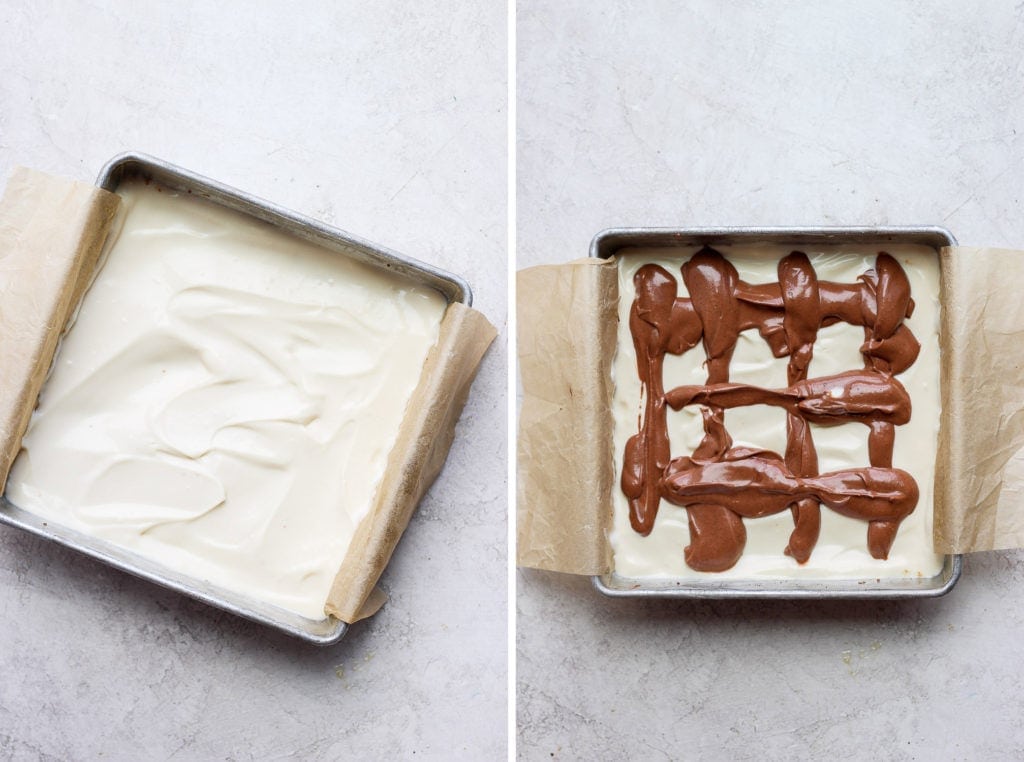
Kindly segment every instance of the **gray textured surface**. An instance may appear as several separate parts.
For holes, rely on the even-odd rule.
[[[474,287],[477,306],[503,331],[505,319],[505,11],[499,4],[444,2],[420,10],[405,3],[327,3],[297,8],[246,3],[32,2],[0,4],[0,177],[18,163],[92,182],[105,160],[126,149],[145,151],[463,275]],[[292,755],[297,759],[497,759],[505,756],[505,348],[502,336],[484,361],[445,471],[426,497],[381,582],[392,599],[373,620],[355,625],[339,646],[323,649],[305,646],[9,529],[0,530],[0,757],[19,759],[267,759]]]
[[[592,235],[608,226],[941,224],[966,244],[1024,248],[1024,63],[1024,5],[1005,2],[718,3],[714,2],[623,4],[519,0],[518,266],[585,256]],[[1024,668],[1024,552],[1002,552],[969,557],[961,585],[946,599],[913,603],[646,603],[602,599],[584,579],[520,571],[518,600],[519,756],[524,759],[1015,759],[1024,755],[1023,704],[1019,686]]]

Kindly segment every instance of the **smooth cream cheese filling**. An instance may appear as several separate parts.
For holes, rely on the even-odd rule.
[[[896,427],[893,466],[908,471],[917,481],[921,496],[916,510],[903,522],[887,560],[872,559],[866,548],[867,522],[841,516],[826,507],[821,508],[821,535],[809,560],[802,565],[783,553],[794,524],[790,511],[758,519],[744,519],[748,543],[738,563],[726,572],[695,572],[685,564],[683,550],[690,540],[686,510],[662,500],[652,533],[645,538],[630,528],[627,501],[616,480],[613,501],[613,527],[610,535],[616,575],[628,578],[754,580],[805,578],[857,580],[881,578],[934,577],[942,569],[943,557],[932,551],[932,512],[940,411],[939,380],[939,261],[934,249],[921,246],[787,246],[756,244],[715,247],[737,267],[740,278],[751,284],[777,282],[777,261],[797,248],[807,254],[821,281],[851,283],[872,266],[880,249],[897,258],[910,279],[915,310],[905,322],[922,346],[918,360],[898,378],[910,394],[913,411],[910,423]],[[619,252],[619,305],[618,350],[613,365],[615,392],[613,403],[615,464],[617,477],[621,474],[622,454],[643,413],[641,389],[629,326],[629,312],[634,296],[633,275],[644,263],[660,264],[678,279],[680,297],[687,293],[678,268],[700,247],[664,249],[627,249]],[[779,407],[753,406],[725,410],[725,425],[735,444],[786,452],[786,412]],[[788,358],[775,358],[755,329],[741,332],[730,368],[730,381],[771,388],[786,388]],[[868,466],[867,427],[857,422],[828,427],[810,424],[821,472]],[[863,367],[863,328],[841,323],[820,329],[807,377],[820,377]],[[704,436],[699,405],[668,412],[668,425],[673,457],[691,454]],[[665,389],[686,384],[704,385],[707,377],[701,344],[681,355],[665,355]]]
[[[368,512],[429,349],[435,344],[446,302],[440,293],[304,241],[212,203],[137,182],[122,187],[123,224],[60,347],[7,484],[7,497],[19,507],[89,535],[108,540],[178,572],[317,620],[358,524]]]

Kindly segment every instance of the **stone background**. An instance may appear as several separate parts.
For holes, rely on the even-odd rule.
[[[1024,248],[1024,4],[1009,2],[691,2],[592,3],[581,0],[518,0],[518,267],[586,256],[592,235],[612,226],[930,224],[948,226],[963,244]],[[583,579],[526,571],[518,574],[518,748],[520,759],[754,760],[773,759],[1020,759],[1024,754],[1022,679],[1024,672],[1024,552],[971,555],[959,586],[944,599],[897,603],[639,602],[604,599]]]
[[[0,186],[18,163],[90,182],[117,152],[144,151],[464,276],[475,290],[475,304],[503,331],[482,366],[447,466],[421,505],[381,582],[392,598],[377,616],[355,626],[337,647],[315,648],[204,606],[12,529],[0,527],[0,759],[83,759],[502,759],[506,753],[506,187],[506,10],[500,3],[443,1],[420,7],[409,3],[116,2],[14,0],[0,4]]]

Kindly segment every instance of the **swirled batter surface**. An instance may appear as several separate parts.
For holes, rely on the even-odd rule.
[[[446,302],[438,292],[303,241],[209,202],[134,182],[122,187],[123,225],[60,348],[7,486],[7,498],[22,508],[126,548],[178,571],[317,620],[324,618],[325,599],[358,524],[368,511],[429,349],[435,343]]]

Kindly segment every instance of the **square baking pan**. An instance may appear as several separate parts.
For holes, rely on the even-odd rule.
[[[460,277],[407,257],[344,232],[145,154],[127,153],[115,157],[101,170],[96,185],[113,193],[126,179],[141,178],[171,189],[203,198],[338,254],[409,278],[439,291],[449,304],[458,302],[470,307],[472,299],[470,286]],[[326,645],[338,642],[346,633],[348,625],[333,617],[315,620],[204,582],[144,558],[113,544],[43,519],[11,503],[5,495],[0,500],[0,523],[16,527],[98,559],[114,567],[234,614],[271,627],[314,644]]]
[[[933,577],[919,578],[837,580],[714,580],[633,579],[611,573],[592,577],[595,588],[609,597],[732,599],[742,598],[755,599],[925,598],[942,596],[953,588],[962,573],[962,555],[946,555],[940,572]],[[622,249],[633,247],[664,248],[691,246],[767,243],[800,246],[846,244],[862,245],[913,244],[939,249],[957,244],[951,232],[940,227],[740,227],[702,228],[619,228],[602,231],[591,242],[590,257],[608,259]]]

